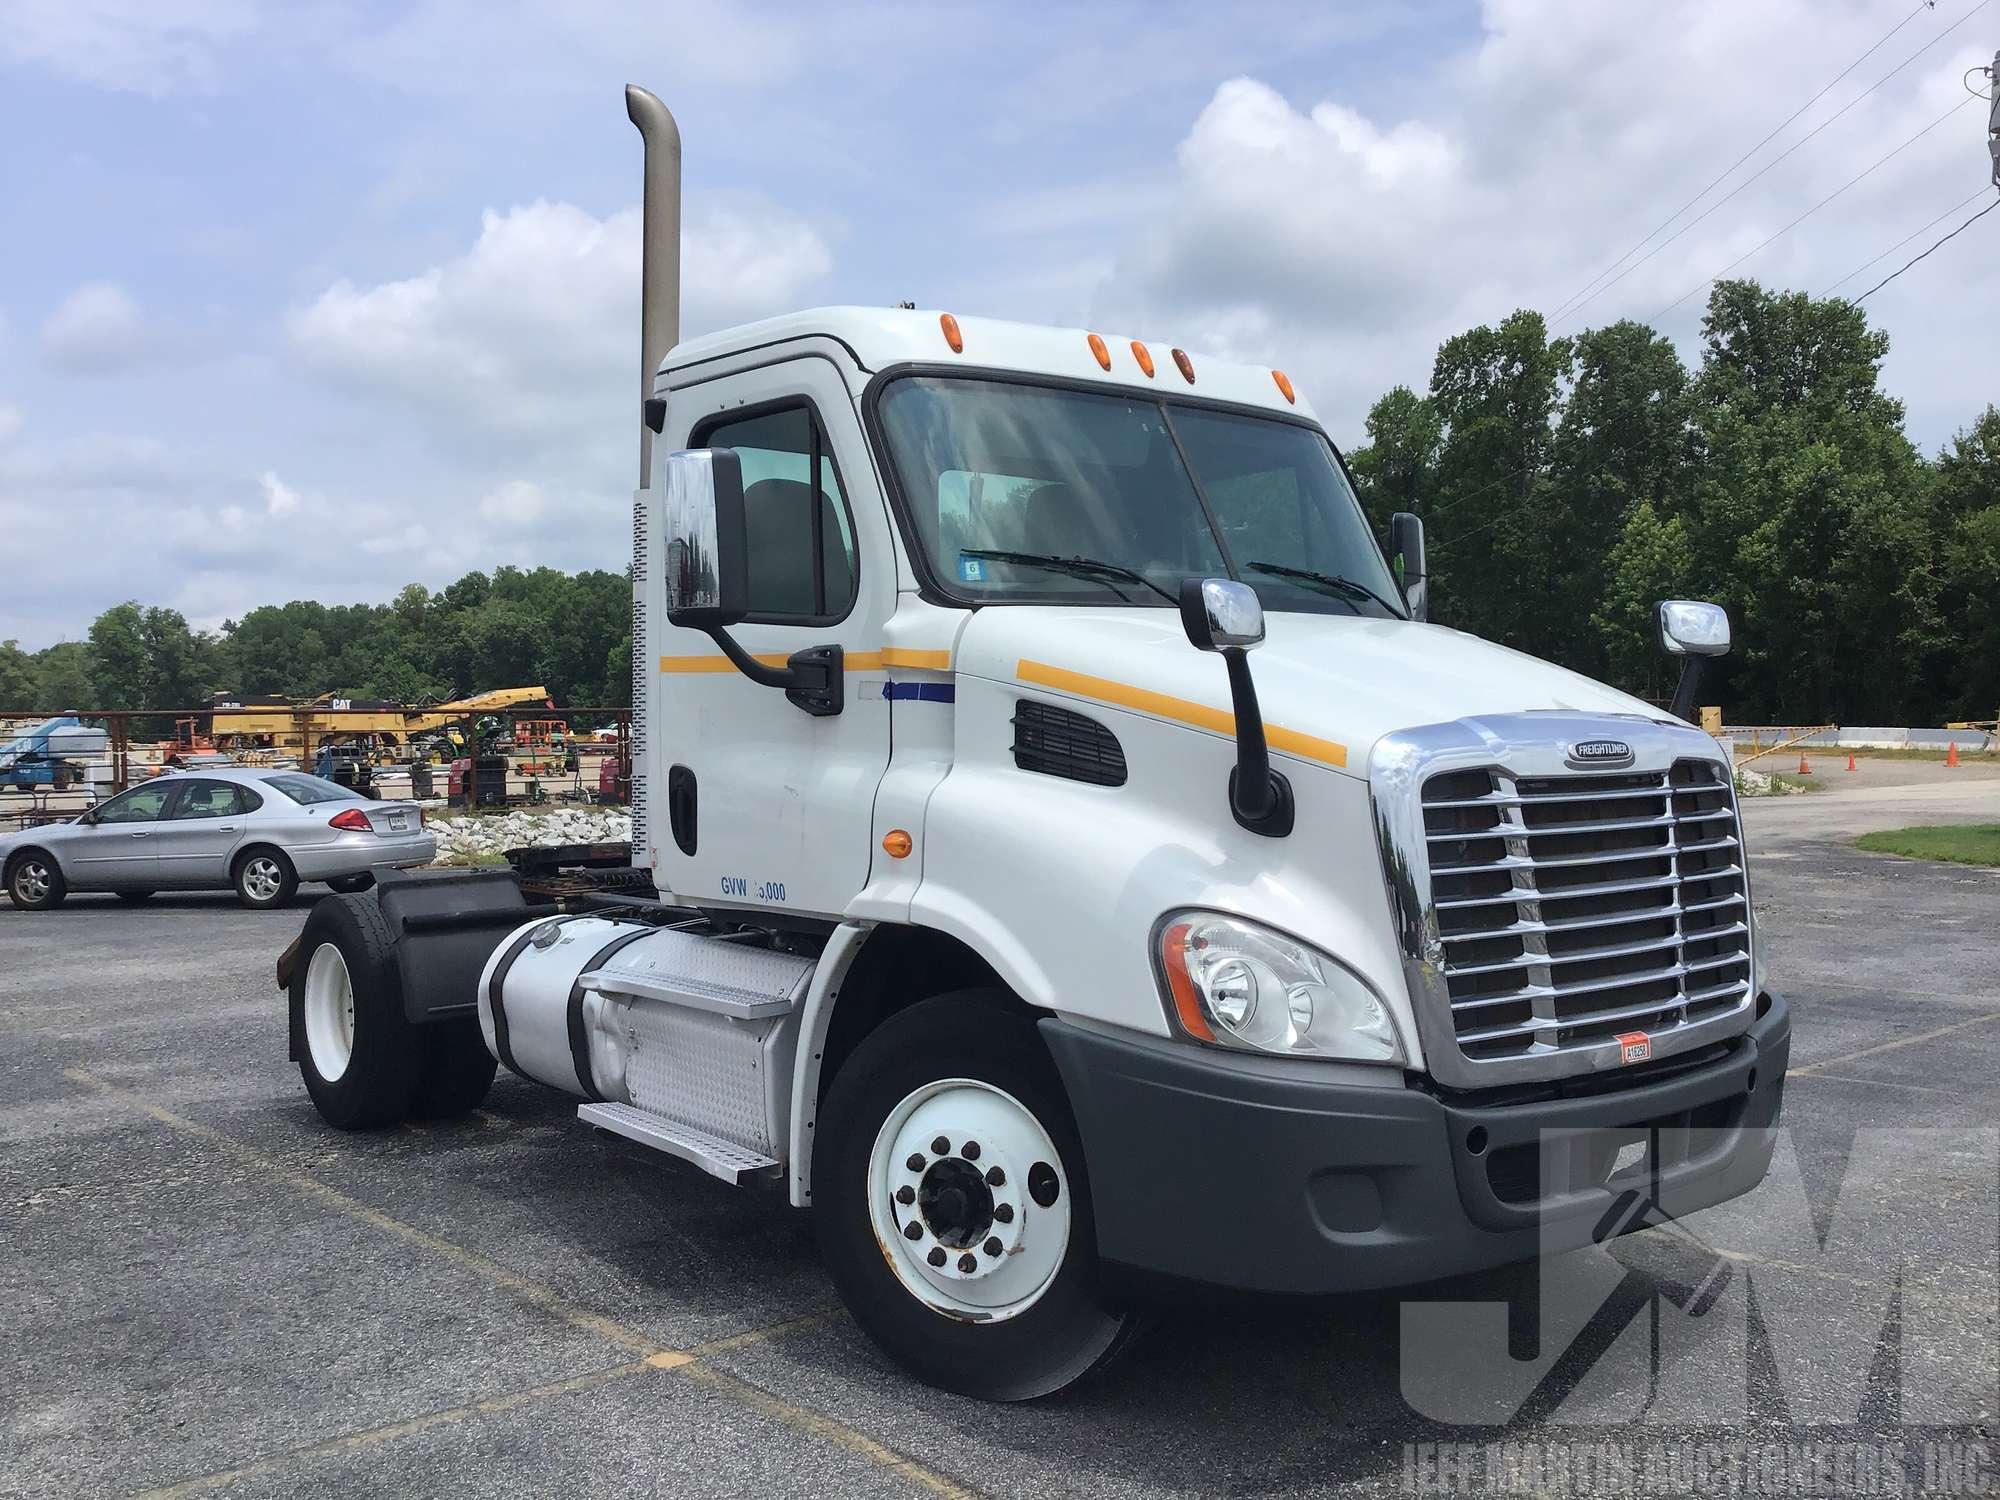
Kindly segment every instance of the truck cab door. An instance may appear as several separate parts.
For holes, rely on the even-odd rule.
[[[651,680],[646,722],[649,801],[645,832],[658,884],[686,903],[839,916],[870,878],[873,800],[891,751],[889,705],[882,694],[882,633],[896,600],[896,574],[886,512],[846,380],[831,358],[814,355],[699,381],[672,392],[657,456],[692,447],[730,448],[742,467],[751,613],[731,634],[746,651],[774,666],[805,648],[839,645],[845,654],[841,711],[818,717],[791,703],[785,691],[753,682],[732,666],[706,634],[667,623],[662,602],[650,611]]]

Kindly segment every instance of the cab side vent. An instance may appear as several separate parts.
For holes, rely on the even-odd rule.
[[[1102,786],[1120,786],[1127,780],[1127,769],[1122,747],[1113,733],[1097,721],[1080,714],[1034,700],[1018,700],[1013,720],[1014,734],[1012,749],[1016,765],[1021,769]]]

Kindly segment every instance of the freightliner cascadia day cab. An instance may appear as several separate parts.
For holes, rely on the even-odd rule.
[[[1745,1193],[1769,1165],[1789,1042],[1787,1007],[1765,987],[1728,756],[1688,723],[1690,673],[1671,713],[1557,667],[1426,621],[1422,528],[1399,516],[1387,548],[1369,531],[1335,446],[1284,374],[1132,339],[904,309],[821,309],[677,343],[679,135],[660,101],[633,88],[627,106],[647,145],[641,485],[634,508],[633,860],[658,893],[544,900],[507,871],[400,877],[318,903],[283,961],[293,1053],[321,1115],[345,1129],[471,1109],[500,1065],[577,1098],[581,1121],[736,1183],[766,1182],[814,1212],[828,1270],[860,1327],[924,1381],[996,1400],[1056,1391],[1112,1356],[1133,1326],[1133,1288],[1189,1281],[1292,1295],[1388,1288],[1556,1252]],[[1660,608],[1662,644],[1692,666],[1729,643],[1717,608],[1674,601]]]

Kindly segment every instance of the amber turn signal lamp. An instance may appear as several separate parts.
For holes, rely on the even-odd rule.
[[[1194,383],[1195,377],[1191,361],[1188,355],[1182,350],[1175,347],[1172,351],[1172,357],[1178,369],[1188,383]]]
[[[1142,343],[1136,340],[1131,342],[1131,348],[1134,358],[1145,375],[1150,378],[1155,375],[1155,364],[1148,348]]]
[[[1203,1012],[1195,986],[1187,971],[1185,945],[1191,924],[1182,922],[1171,925],[1161,934],[1162,963],[1178,1020],[1188,1034],[1202,1041],[1215,1042],[1215,1035]]]
[[[959,325],[955,317],[948,312],[940,315],[940,325],[947,345],[955,354],[963,351],[963,341]]]
[[[1296,404],[1296,394],[1292,384],[1283,371],[1273,369],[1272,374],[1275,384],[1289,404]]]
[[[896,859],[903,859],[910,855],[914,846],[912,837],[906,830],[894,829],[885,834],[882,840],[882,847],[887,854]]]
[[[1102,370],[1109,371],[1111,367],[1111,358],[1104,340],[1097,334],[1093,332],[1087,334],[1087,344]]]

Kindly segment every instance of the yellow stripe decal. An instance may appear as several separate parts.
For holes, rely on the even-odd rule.
[[[1017,677],[1022,681],[1228,735],[1234,734],[1235,722],[1233,712],[1022,658],[1017,665]],[[1267,723],[1265,733],[1270,749],[1344,768],[1347,761],[1346,746]]]
[[[845,671],[875,671],[890,667],[945,671],[952,669],[950,651],[888,648],[880,651],[849,651],[844,654]],[[662,656],[659,660],[659,672],[676,674],[721,673],[735,670],[727,657],[718,653],[684,656]],[[790,660],[787,654],[758,653],[754,657],[760,664],[782,668]]]

